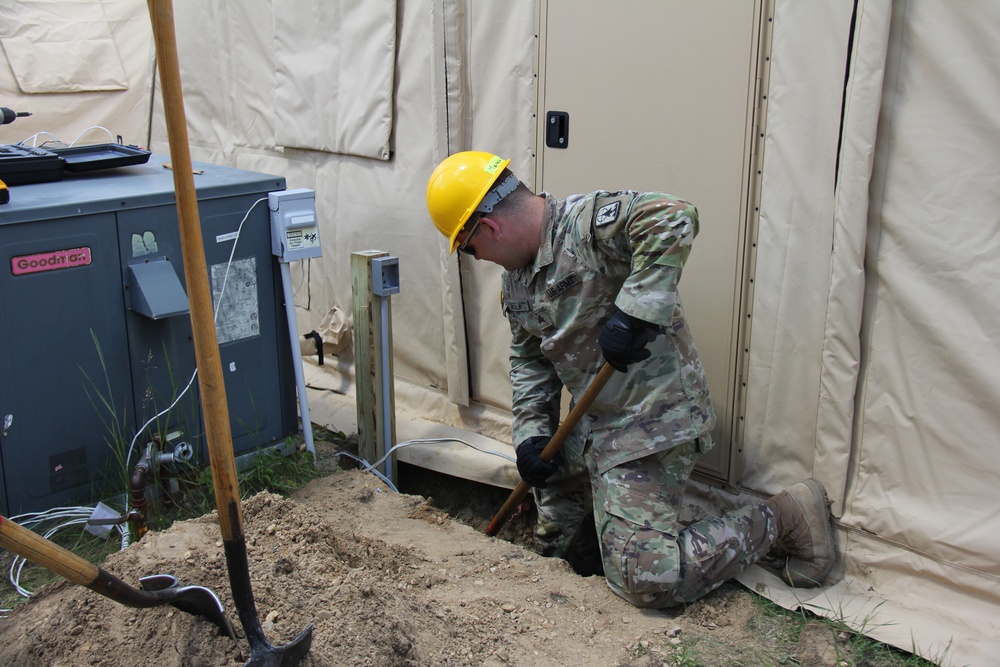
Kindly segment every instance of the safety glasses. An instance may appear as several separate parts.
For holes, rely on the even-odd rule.
[[[479,225],[481,220],[481,216],[477,215],[476,218],[471,227],[466,234],[463,242],[458,246],[458,250],[466,254],[475,255],[475,249],[469,246],[469,243],[478,230]]]

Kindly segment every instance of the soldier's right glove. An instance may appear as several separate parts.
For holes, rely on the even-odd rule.
[[[645,347],[655,335],[651,325],[616,308],[615,311],[605,324],[603,329],[599,336],[598,341],[606,361],[619,372],[626,372],[629,364],[644,360],[651,356],[651,352]]]
[[[563,458],[561,452],[557,452],[551,461],[547,462],[541,459],[540,455],[551,438],[547,436],[534,436],[520,443],[516,449],[516,462],[519,474],[526,483],[532,487],[543,488],[547,487],[547,480],[562,466]]]

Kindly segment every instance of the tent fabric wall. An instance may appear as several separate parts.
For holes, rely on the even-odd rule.
[[[510,156],[514,167],[527,176],[533,173],[535,5],[529,1],[472,4],[449,0],[397,2],[392,161],[280,146],[272,98],[281,85],[276,76],[276,29],[270,0],[250,0],[240,3],[176,1],[178,44],[192,152],[194,158],[286,175],[289,187],[315,188],[324,255],[306,267],[292,266],[295,281],[308,269],[308,280],[296,295],[299,330],[305,332],[318,326],[331,307],[351,312],[350,252],[381,249],[400,258],[401,292],[392,298],[397,403],[441,422],[480,430],[509,442],[506,331],[497,332],[499,273],[493,267],[473,266],[450,254],[428,219],[424,199],[426,180],[435,165],[449,153],[481,145]],[[330,27],[297,16],[295,7],[287,9],[283,20],[313,34],[302,39],[323,39]],[[347,385],[351,382],[353,355],[350,349],[325,365]],[[157,100],[153,120],[152,149],[167,151],[162,110]],[[300,123],[306,124],[324,110],[302,109]],[[377,17],[385,12],[378,3],[358,5]],[[371,75],[344,69],[336,77],[355,76],[360,83]],[[480,309],[497,312],[480,323],[474,315]],[[466,350],[466,335],[478,341],[474,351]],[[220,94],[219,81],[226,81],[226,95]],[[469,400],[474,387],[477,400]]]
[[[434,161],[438,163],[460,147],[469,145],[471,122],[468,101],[468,82],[464,42],[468,40],[463,9],[459,3],[443,0],[436,0],[432,6],[433,41],[432,94],[433,111],[436,121]],[[445,325],[443,345],[447,375],[447,394],[453,404],[469,407],[471,396],[468,357],[467,333],[465,328]],[[439,242],[439,266],[442,278],[442,310],[445,322],[463,321],[462,286],[458,263],[449,256],[450,245],[443,237]]]
[[[363,4],[351,1],[311,0],[274,0],[272,7],[275,41],[274,49],[277,83],[274,92],[273,108],[276,116],[276,144],[283,146],[347,154],[386,160],[390,158],[396,27],[396,0],[369,0]],[[304,25],[323,26],[324,30],[303,30]]]
[[[817,78],[818,69],[834,57],[806,58],[803,54],[832,43],[831,31],[846,37],[843,20],[817,22],[818,12],[778,1],[775,10],[747,411],[747,487],[769,492],[799,476],[816,476],[828,485],[839,519],[843,577],[829,588],[795,594],[773,590],[774,598],[844,620],[872,636],[945,664],[989,665],[1000,655],[1000,543],[1000,522],[994,510],[1000,468],[996,461],[999,350],[991,338],[1000,328],[997,251],[1000,102],[997,88],[982,83],[999,79],[1000,10],[992,3],[860,2],[844,105],[837,188],[833,189],[829,144],[834,118],[822,116],[835,101],[836,67]],[[754,571],[741,579],[750,586],[769,585],[767,578]],[[803,43],[789,47],[786,30]]]
[[[534,168],[534,139],[536,110],[535,63],[537,48],[535,3],[531,0],[505,3],[468,3],[469,32],[475,47],[470,53],[472,130],[469,148],[494,152],[512,160],[509,167],[528,186],[533,188]],[[500,267],[456,254],[454,258],[462,267],[462,288],[466,325],[471,343],[469,353],[471,368],[473,398],[490,408],[509,414],[511,402],[509,353],[510,331],[500,306]],[[509,442],[509,432],[502,438]]]
[[[392,300],[394,321],[419,321],[425,335],[396,337],[396,373],[426,386],[446,386],[437,343],[443,336],[436,237],[421,233],[418,222],[426,216],[420,179],[433,151],[425,128],[430,121],[430,89],[425,85],[431,69],[430,13],[418,4],[396,3],[401,16],[387,19],[399,26],[394,60],[397,74],[394,94],[408,103],[395,111],[395,158],[391,161],[278,146],[280,115],[275,112],[274,97],[280,86],[276,65],[278,39],[270,0],[259,0],[240,3],[184,1],[176,3],[178,43],[192,152],[195,158],[286,175],[289,187],[315,188],[324,255],[306,267],[293,264],[293,271],[309,271],[309,280],[296,292],[300,331],[315,329],[333,306],[351,313],[350,252],[378,249],[399,255],[403,291]],[[285,12],[285,22],[297,25],[306,41],[320,39],[332,28],[290,8]],[[164,152],[167,144],[158,105],[151,147]],[[350,349],[338,359],[328,359],[327,366],[348,372],[352,358]],[[323,108],[303,109],[299,123],[305,124],[323,114]],[[359,70],[352,75],[360,82],[371,73]],[[351,72],[331,74],[332,85]],[[226,94],[219,94],[219,81],[226,81]],[[385,8],[373,2],[373,17]]]
[[[19,111],[32,112],[32,116],[17,119],[13,124],[0,127],[0,144],[24,143],[38,146],[68,144],[76,140],[81,144],[112,142],[120,134],[126,143],[146,145],[148,141],[152,73],[154,66],[152,38],[146,4],[135,0],[78,0],[74,2],[3,3],[0,9],[0,38],[5,41],[4,59],[0,64],[0,105]],[[22,63],[14,64],[12,59],[31,55],[22,52],[12,57],[7,38],[26,33],[24,25],[58,5],[59,26],[62,33],[83,30],[92,20],[104,35],[110,34],[111,44],[105,39],[85,45],[98,51],[97,60],[89,57],[73,63],[74,84],[64,83],[66,71],[58,66],[66,55],[46,64],[42,75],[26,72]],[[115,60],[125,73],[123,82],[114,64]],[[30,34],[51,34],[51,30],[39,29]],[[76,58],[80,57],[82,45],[76,45]],[[61,92],[73,88],[79,92]],[[109,75],[108,67],[117,71]],[[21,84],[31,92],[22,90]]]
[[[995,511],[1000,476],[996,435],[1000,430],[1000,388],[995,371],[1000,365],[1000,351],[994,338],[1000,329],[1000,181],[1000,88],[982,83],[1000,79],[1000,6],[981,1],[954,4],[901,2],[894,5],[872,187],[867,259],[866,307],[862,335],[864,365],[856,418],[855,463],[844,523],[863,535],[904,549],[921,575],[904,587],[933,613],[938,587],[962,595],[972,588],[994,612],[967,620],[980,634],[973,662],[983,664],[1000,654],[1000,518]],[[939,631],[938,646],[945,647],[948,633]]]
[[[904,3],[893,18],[892,53],[878,138],[871,224],[869,311],[865,330],[867,359],[860,413],[856,476],[848,519],[860,528],[942,560],[961,564],[1000,581],[1000,521],[994,510],[1000,471],[996,464],[996,433],[1000,432],[1000,388],[995,371],[1000,367],[1000,349],[995,340],[1000,324],[1000,190],[1000,88],[982,85],[982,81],[1000,79],[1000,10],[993,2],[965,3],[961,11],[935,4]]]
[[[123,90],[128,88],[128,81],[103,7],[80,3],[54,2],[50,0],[23,0],[17,5],[0,5],[0,41],[22,93],[66,93]]]
[[[861,324],[864,306],[865,268],[869,185],[871,180],[890,24],[891,4],[867,1],[858,3],[853,46],[845,93],[833,225],[829,298],[825,321],[817,412],[817,448],[814,469],[821,471],[849,471],[856,397],[861,361]],[[828,485],[837,488],[834,511],[839,516],[842,510],[847,478],[841,480],[827,479]]]
[[[826,301],[830,280],[830,250],[833,233],[834,187],[845,69],[852,5],[833,2],[819,6],[790,0],[774,4],[763,150],[763,167],[759,211],[746,394],[743,485],[770,494],[801,478],[819,476],[837,499],[843,494],[845,470],[814,470],[817,446],[816,421]]]

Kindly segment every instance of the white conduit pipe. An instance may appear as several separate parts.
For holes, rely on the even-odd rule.
[[[315,458],[315,450],[302,364],[302,358],[298,340],[298,333],[289,265],[287,262],[280,262],[286,314],[288,323],[289,336],[293,358],[293,362],[300,413],[306,448]]]

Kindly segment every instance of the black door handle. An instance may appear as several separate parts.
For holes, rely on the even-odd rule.
[[[548,111],[546,117],[546,146],[553,148],[568,148],[568,136],[569,116],[568,112],[560,111]]]

